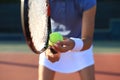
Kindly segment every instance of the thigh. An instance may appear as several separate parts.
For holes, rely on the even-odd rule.
[[[38,79],[39,80],[54,80],[54,78],[55,72],[39,64]]]
[[[81,78],[81,80],[95,80],[95,72],[94,65],[93,65],[91,66],[90,66],[79,71],[79,74]]]

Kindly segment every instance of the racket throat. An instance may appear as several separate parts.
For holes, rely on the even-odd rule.
[[[57,54],[57,51],[50,47],[50,51],[54,54]]]

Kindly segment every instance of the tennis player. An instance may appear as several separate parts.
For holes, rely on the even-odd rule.
[[[51,13],[51,24],[53,32],[59,32],[65,37],[63,41],[58,42],[54,45],[51,47],[54,49],[58,52],[57,54],[53,54],[50,50],[49,47],[44,53],[40,54],[39,61],[39,80],[54,80],[55,72],[67,73],[78,72],[81,78],[81,80],[95,80],[94,65],[93,50],[93,44],[92,46],[93,40],[94,28],[96,9],[96,0],[49,0],[50,7]]]

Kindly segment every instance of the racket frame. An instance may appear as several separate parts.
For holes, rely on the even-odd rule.
[[[48,31],[47,36],[48,34],[47,39],[47,40],[44,47],[39,51],[35,48],[34,44],[31,37],[30,32],[28,20],[28,7],[29,9],[28,2],[30,0],[21,0],[21,19],[22,27],[25,38],[26,42],[30,48],[34,53],[39,54],[45,51],[48,47],[49,37],[50,32],[51,34],[51,28],[50,15],[48,18],[48,26],[47,27]]]

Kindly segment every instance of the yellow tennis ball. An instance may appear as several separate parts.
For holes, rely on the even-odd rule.
[[[52,47],[53,44],[49,39],[49,45],[51,45]]]
[[[63,40],[63,36],[58,32],[54,32],[50,34],[49,45],[51,45],[51,46],[58,42],[58,41],[62,41]]]

